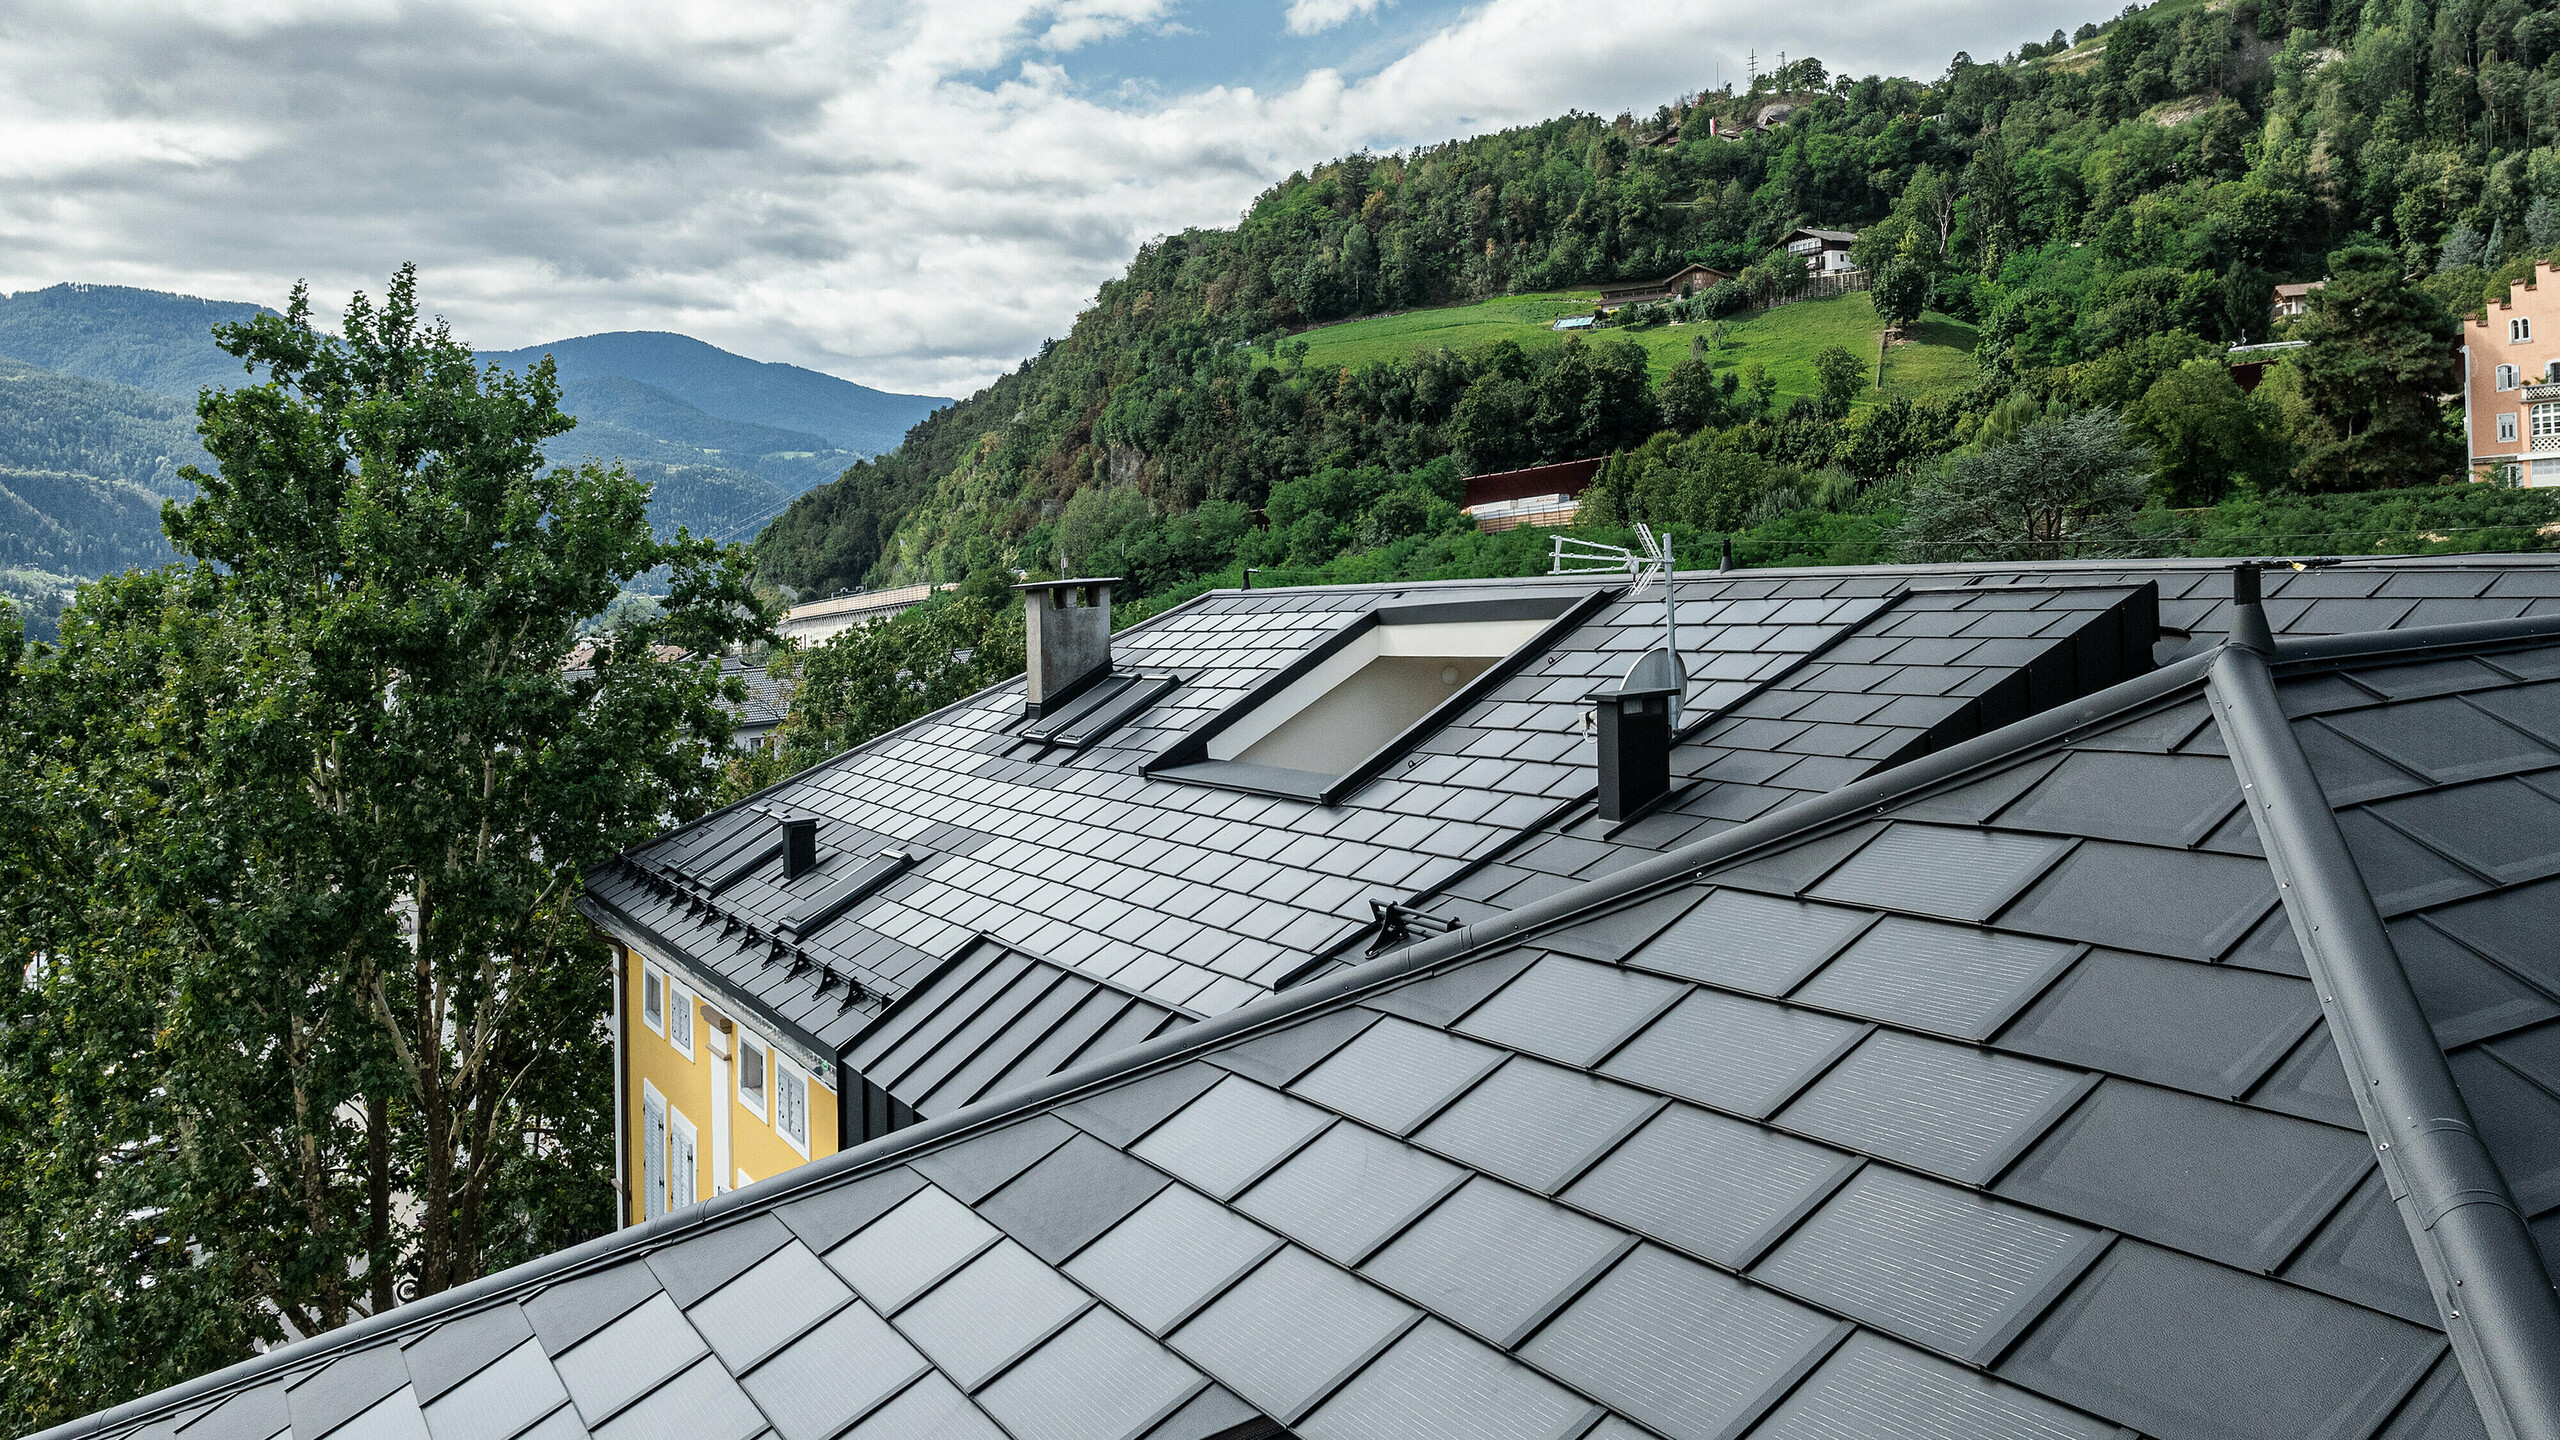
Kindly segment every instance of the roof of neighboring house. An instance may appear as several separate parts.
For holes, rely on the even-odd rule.
[[[787,717],[789,705],[789,686],[771,676],[765,665],[750,664],[741,658],[731,657],[723,660],[723,678],[741,678],[747,687],[747,698],[736,710],[737,724],[743,729],[759,732],[771,730]]]
[[[2273,288],[2277,298],[2300,298],[2325,286],[2325,281],[2304,282],[2280,284]]]
[[[1853,243],[1857,238],[1856,232],[1801,227],[1784,236],[1781,243],[1803,237],[1817,238],[1832,246],[1843,246]]]
[[[1462,923],[1519,907],[1636,858],[1707,836],[2114,682],[2221,632],[2229,576],[2211,561],[1711,572],[1681,577],[1682,642],[1692,676],[1691,730],[1672,756],[1675,795],[1629,826],[1598,821],[1585,697],[1659,640],[1660,588],[1625,597],[1610,576],[1217,592],[1118,633],[1117,668],[1151,683],[1111,702],[1137,707],[1082,738],[1026,725],[1020,681],[996,687],[672,833],[591,874],[586,906],[609,931],[717,988],[812,1063],[827,1065],[986,934],[1070,988],[1104,984],[1074,1012],[1090,1043],[1049,1056],[1055,1069],[1123,1033],[1120,996],[1138,997],[1189,1024],[1359,958],[1379,936],[1372,901],[1389,901]],[[1442,725],[1337,802],[1204,786],[1151,766],[1213,718],[1286,682],[1311,654],[1379,616],[1477,602],[1587,607],[1510,671],[1489,672]],[[2304,634],[2510,616],[2560,603],[2560,569],[2531,556],[2451,562],[2388,561],[2269,576],[2269,613],[2280,632]],[[820,869],[785,883],[772,843],[774,815],[819,816]],[[900,1082],[897,1097],[930,1116],[977,1097],[926,1085],[931,1069]],[[1066,1005],[1066,992],[1045,983],[991,997],[988,1003]]]
[[[1950,1439],[2549,1436],[2560,1419],[2560,973],[2547,944],[2560,888],[2560,617],[2208,649],[2089,697],[1314,983],[696,1207],[153,1397],[61,1432],[262,1437],[659,1435],[1060,1440],[1946,1437]]]
[[[1551,494],[1578,494],[1596,475],[1607,457],[1588,458],[1466,477],[1462,509]]]

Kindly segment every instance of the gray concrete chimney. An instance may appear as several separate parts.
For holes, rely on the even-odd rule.
[[[1024,593],[1027,638],[1027,713],[1035,718],[1068,700],[1112,671],[1110,611],[1110,590],[1120,577],[1063,579],[1014,586]]]

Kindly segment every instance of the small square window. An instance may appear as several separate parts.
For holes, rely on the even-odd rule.
[[[2517,388],[2520,382],[2520,368],[2511,364],[2501,364],[2496,367],[2495,376],[2495,388],[2502,391]]]
[[[670,983],[667,998],[667,1036],[672,1047],[680,1051],[689,1061],[695,1057],[694,1036],[694,997],[684,987]]]
[[[809,1081],[787,1062],[777,1058],[772,1066],[773,1122],[777,1133],[804,1158],[809,1155]]]
[[[2518,427],[2516,415],[2510,412],[2497,415],[2497,440],[2502,443],[2514,443],[2518,437]]]
[[[2518,318],[2510,320],[2510,343],[2529,342],[2532,338],[2531,323],[2529,318]]]
[[[740,1105],[761,1119],[767,1117],[767,1051],[763,1043],[741,1029],[738,1035],[738,1098]]]
[[[641,1008],[643,1024],[654,1033],[664,1036],[664,1000],[666,984],[663,974],[651,967],[644,967],[642,975],[642,995]]]

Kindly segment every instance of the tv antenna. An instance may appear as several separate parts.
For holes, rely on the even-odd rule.
[[[1670,726],[1676,733],[1688,682],[1677,643],[1676,572],[1670,535],[1656,533],[1641,521],[1634,526],[1639,546],[1633,549],[1560,535],[1552,537],[1550,575],[1625,572],[1630,578],[1630,593],[1640,593],[1658,575],[1663,582],[1664,626],[1662,645],[1638,658],[1631,675],[1649,665],[1668,672],[1647,678],[1672,690],[1670,705]]]

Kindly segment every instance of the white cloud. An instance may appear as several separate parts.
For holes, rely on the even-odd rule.
[[[1172,0],[990,0],[845,6],[828,0],[365,0],[240,0],[217,6],[14,0],[0,24],[0,290],[87,279],[274,303],[300,277],[322,298],[375,287],[404,259],[420,263],[429,299],[474,343],[494,349],[616,328],[681,330],[757,358],[791,360],[886,388],[957,395],[986,382],[1064,328],[1145,238],[1191,225],[1226,225],[1273,179],[1350,149],[1428,142],[1576,108],[1613,114],[1738,76],[1742,47],[1820,54],[1835,69],[1935,73],[1960,45],[1991,54],[2059,22],[2044,5],[1858,0],[1769,22],[1741,0],[1492,0],[1455,12],[1365,77],[1317,67],[1280,88],[1085,86],[1076,78],[1087,46],[1233,19]],[[1294,0],[1293,9],[1352,12],[1364,0]]]
[[[1291,34],[1311,35],[1337,27],[1351,19],[1374,13],[1385,0],[1291,0],[1285,19],[1286,27]]]

